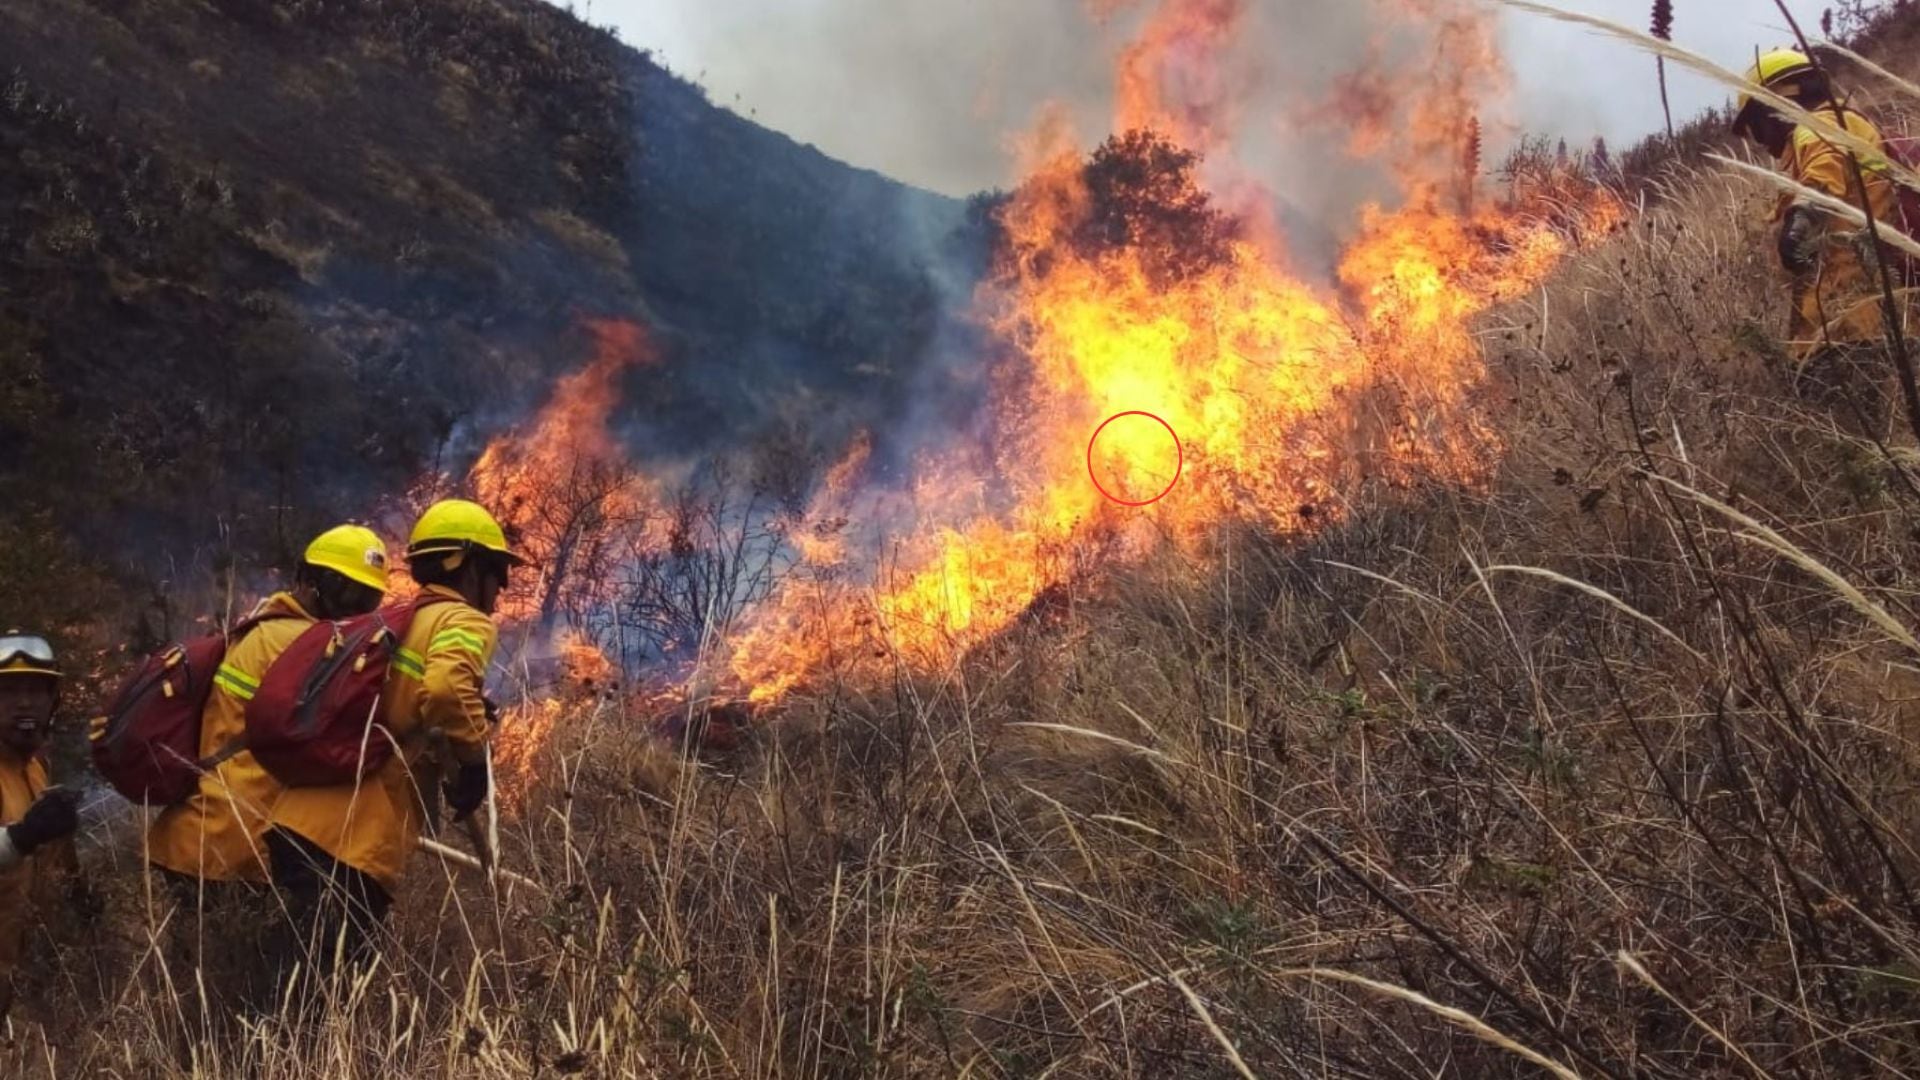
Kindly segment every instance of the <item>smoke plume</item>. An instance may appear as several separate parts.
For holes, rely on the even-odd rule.
[[[1489,8],[1459,0],[1377,0],[1343,5],[1304,0],[1177,0],[981,0],[966,4],[902,4],[885,0],[806,0],[777,6],[743,0],[710,0],[682,20],[680,52],[712,61],[680,64],[715,88],[715,99],[893,176],[952,194],[1012,185],[1021,175],[1012,144],[1034,128],[1043,107],[1063,118],[1084,150],[1118,129],[1151,125],[1209,153],[1208,184],[1251,216],[1278,220],[1296,264],[1325,273],[1360,203],[1393,197],[1412,171],[1431,167],[1457,172],[1465,125],[1478,115],[1495,147],[1506,130],[1495,92],[1504,83],[1494,43],[1499,24]],[[1394,146],[1394,163],[1368,158]]]

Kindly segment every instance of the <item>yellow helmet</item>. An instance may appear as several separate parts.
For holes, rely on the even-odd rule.
[[[448,499],[434,504],[423,513],[412,530],[407,553],[409,557],[445,552],[455,552],[471,547],[478,547],[498,554],[514,565],[524,564],[526,560],[510,549],[500,524],[485,508],[468,500]]]
[[[353,581],[384,593],[388,587],[385,543],[371,529],[357,525],[341,525],[326,531],[313,540],[305,551],[304,560],[307,564],[331,570]]]
[[[37,675],[59,679],[63,674],[58,665],[56,656],[50,644],[44,637],[24,633],[18,630],[10,630],[0,635],[0,675]]]
[[[1806,54],[1791,48],[1778,48],[1758,56],[1746,73],[1747,81],[1775,91],[1789,98],[1796,98],[1792,84],[1797,78],[1818,71],[1817,67]],[[1748,126],[1754,118],[1756,101],[1751,93],[1742,93],[1739,97],[1732,128],[1736,135],[1745,135]]]

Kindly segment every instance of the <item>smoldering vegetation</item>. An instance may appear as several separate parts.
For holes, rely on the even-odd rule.
[[[135,871],[133,821],[103,822],[88,847],[97,903],[62,909],[2,1054],[13,1075],[304,1078],[314,1076],[1567,1076],[1902,1075],[1919,1070],[1910,1027],[1920,948],[1913,821],[1914,565],[1920,468],[1900,415],[1806,396],[1777,343],[1782,309],[1758,184],[1669,157],[1647,162],[1629,228],[1569,259],[1548,285],[1480,320],[1498,447],[1484,485],[1378,479],[1349,490],[1340,520],[1301,536],[1225,524],[1197,552],[1165,553],[1120,575],[1069,575],[1008,629],[930,669],[895,666],[884,679],[818,677],[762,713],[598,671],[561,674],[539,740],[523,743],[503,821],[511,881],[424,859],[408,882],[381,969],[223,1031],[200,1018],[222,995],[221,968],[183,969],[161,944],[164,917]],[[799,501],[778,447],[745,473],[705,475],[659,506],[663,562],[582,565],[586,581],[617,586],[610,620],[560,587],[553,606],[604,647],[646,630],[688,648],[676,686],[706,687],[716,612],[778,579],[781,563],[736,558]],[[557,504],[599,514],[609,477],[553,474]]]
[[[107,913],[91,939],[68,938],[10,1055],[22,1074],[256,1076],[1432,1075],[1575,1076],[1898,1075],[1918,1067],[1908,1033],[1920,927],[1914,900],[1912,705],[1913,454],[1894,436],[1797,397],[1770,340],[1776,295],[1756,206],[1766,193],[1720,174],[1669,174],[1670,199],[1481,328],[1500,389],[1505,456],[1490,487],[1371,490],[1349,520],[1302,544],[1229,528],[1203,565],[1169,556],[1116,585],[1079,587],[948,668],[875,684],[821,685],[788,700],[758,735],[721,750],[636,738],[642,709],[629,694],[576,684],[536,762],[537,781],[508,820],[509,864],[540,883],[490,889],[454,870],[417,873],[401,903],[389,968],[235,1039],[194,1038],[191,973],[162,970],[131,878],[108,879]]]

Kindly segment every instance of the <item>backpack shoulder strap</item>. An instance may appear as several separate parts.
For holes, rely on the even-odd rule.
[[[260,624],[276,620],[302,618],[297,614],[284,610],[279,605],[270,605],[264,600],[247,615],[243,617],[227,629],[225,636],[230,641],[238,639]]]
[[[269,607],[263,604],[228,628],[225,635],[229,645],[263,623],[280,620],[297,619],[302,616],[281,609],[277,605]],[[209,772],[248,749],[243,734],[230,740],[215,753],[197,762],[195,767],[202,772]]]
[[[384,616],[388,625],[397,637],[404,637],[410,629],[414,620],[423,609],[436,605],[459,602],[454,598],[423,590],[413,598],[385,609]]]
[[[202,772],[210,772],[245,751],[247,747],[243,734],[232,739],[212,755],[196,763],[196,768]]]

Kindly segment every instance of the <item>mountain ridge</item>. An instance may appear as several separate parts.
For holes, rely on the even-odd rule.
[[[964,224],[964,204],[843,163],[708,102],[703,92],[605,32],[536,0],[437,0],[359,3],[150,0],[19,0],[0,11],[0,146],[20,162],[0,183],[19,211],[0,231],[0,361],[36,401],[0,414],[21,451],[0,468],[0,498],[53,517],[74,543],[113,562],[129,529],[147,534],[148,550],[119,559],[116,572],[165,562],[284,561],[304,534],[331,517],[365,512],[365,503],[537,406],[552,378],[585,362],[581,318],[608,315],[648,324],[665,361],[629,375],[622,421],[643,453],[693,457],[784,425],[778,402],[819,392],[848,404],[843,421],[809,435],[826,444],[898,402],[945,315],[946,239]]]

